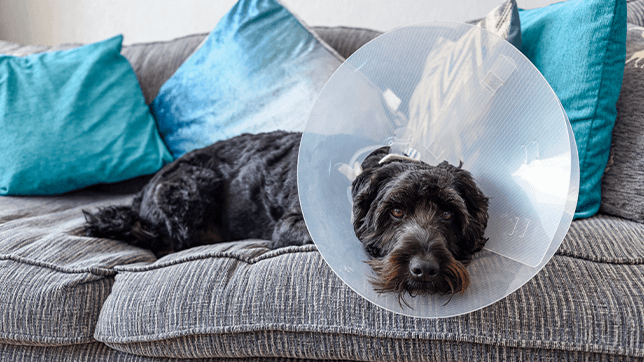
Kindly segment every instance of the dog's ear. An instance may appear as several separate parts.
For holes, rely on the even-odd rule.
[[[374,168],[373,167],[364,171],[359,175],[356,178],[352,183],[351,189],[353,204],[353,220],[354,228],[357,230],[363,221],[368,212],[372,202],[374,201],[377,195],[377,188],[373,181],[373,172]]]
[[[379,166],[379,161],[389,154],[390,148],[389,146],[384,146],[373,151],[368,155],[362,163],[361,166],[363,170],[371,169]]]
[[[465,202],[469,216],[467,222],[464,222],[464,228],[463,233],[466,240],[468,249],[472,252],[480,251],[485,245],[488,239],[484,237],[485,230],[487,226],[489,200],[478,187],[472,175],[468,171],[461,168],[463,162],[457,167],[450,165],[446,162],[442,162],[439,167],[449,168],[454,177],[453,185],[461,197]]]
[[[377,195],[378,187],[374,179],[374,171],[380,167],[379,162],[382,158],[389,154],[389,147],[382,147],[373,151],[366,157],[361,166],[363,170],[354,180],[351,187],[353,204],[353,219],[354,227],[357,232]]]

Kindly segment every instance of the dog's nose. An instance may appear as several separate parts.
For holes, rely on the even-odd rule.
[[[414,278],[431,278],[435,277],[439,270],[439,264],[433,257],[429,256],[424,257],[414,256],[410,261],[409,265],[409,269],[411,273]]]

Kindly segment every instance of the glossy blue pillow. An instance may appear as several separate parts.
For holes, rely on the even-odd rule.
[[[118,36],[101,42],[69,50],[36,54],[23,57],[0,55],[0,195],[48,195],[62,193],[95,184],[116,182],[155,172],[173,159],[159,136],[155,122],[146,104],[136,76],[129,63],[120,53],[123,36]]]
[[[275,130],[302,131],[317,96],[326,81],[343,61],[342,57],[316,37],[308,28],[276,0],[241,0],[224,16],[202,45],[176,72],[161,88],[151,107],[159,126],[160,133],[174,156],[179,157],[190,151],[246,132],[255,133]]]
[[[562,103],[571,123],[578,149],[580,164],[580,189],[575,218],[590,217],[598,211],[601,199],[601,179],[609,157],[612,130],[616,117],[616,103],[620,92],[625,62],[626,22],[626,0],[571,0],[536,9],[520,11],[522,42],[522,51],[535,65],[550,84]]]

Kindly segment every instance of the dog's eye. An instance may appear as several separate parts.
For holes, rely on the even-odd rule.
[[[451,220],[453,216],[453,214],[452,213],[448,211],[444,211],[442,214],[442,219],[445,220]]]
[[[404,214],[402,210],[398,209],[394,209],[392,210],[391,211],[391,215],[396,218],[400,218],[403,217]]]

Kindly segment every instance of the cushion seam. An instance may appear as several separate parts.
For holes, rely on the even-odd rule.
[[[52,263],[35,260],[15,255],[5,254],[0,254],[0,261],[9,261],[50,269],[58,272],[70,274],[82,274],[87,273],[103,277],[116,275],[116,271],[112,269],[96,267],[82,268],[72,268],[60,266]]]
[[[95,342],[96,340],[89,333],[87,337],[62,337],[43,335],[37,335],[21,333],[14,333],[0,332],[0,340],[5,340],[9,345],[11,341],[19,342],[23,342],[21,345],[27,344],[32,345],[45,344],[49,346],[60,346],[80,344]],[[24,339],[18,339],[22,337],[29,337]]]
[[[261,261],[291,254],[318,252],[317,248],[313,249],[296,250],[285,248],[286,250],[280,252],[280,250],[271,252],[255,257],[246,257],[238,255],[233,252],[214,252],[202,254],[162,263],[143,266],[115,266],[114,273],[138,273],[152,271],[195,261],[199,261],[209,259],[233,259],[251,265],[255,264]],[[644,265],[644,258],[638,258],[630,260],[626,259],[601,257],[594,257],[560,249],[554,255],[568,258],[587,261],[604,264],[621,265]]]
[[[620,265],[644,265],[644,258],[637,258],[629,260],[627,259],[614,258],[604,257],[595,257],[588,255],[584,255],[578,254],[572,251],[561,250],[561,247],[555,254],[555,255],[568,258],[587,261],[601,264]]]
[[[247,257],[236,254],[233,252],[213,252],[190,256],[189,256],[176,260],[143,266],[138,266],[134,267],[130,266],[117,266],[113,269],[118,273],[123,272],[129,272],[134,273],[151,271],[185,263],[215,258],[234,259],[251,265],[261,261],[278,257],[289,254],[307,253],[312,252],[317,252],[317,248],[313,245],[308,245],[308,247],[303,248],[299,247],[293,248],[284,248],[273,250],[261,255],[254,257]]]
[[[406,336],[392,336],[392,331],[368,331],[356,328],[348,328],[340,326],[327,326],[320,328],[312,325],[292,324],[270,324],[268,325],[250,325],[230,327],[202,328],[144,336],[148,340],[142,341],[133,341],[134,338],[141,338],[141,336],[117,338],[113,337],[101,338],[100,334],[95,333],[94,339],[109,345],[119,345],[157,343],[164,341],[199,335],[221,335],[246,333],[284,332],[291,333],[336,334],[351,335],[365,338],[373,338],[407,340],[425,339],[432,341],[446,341],[462,342],[509,347],[538,348],[554,349],[570,351],[617,354],[628,356],[644,356],[644,350],[633,348],[617,348],[610,346],[587,343],[577,343],[553,341],[538,341],[522,339],[502,338],[497,338],[467,334],[419,332],[404,332]]]

